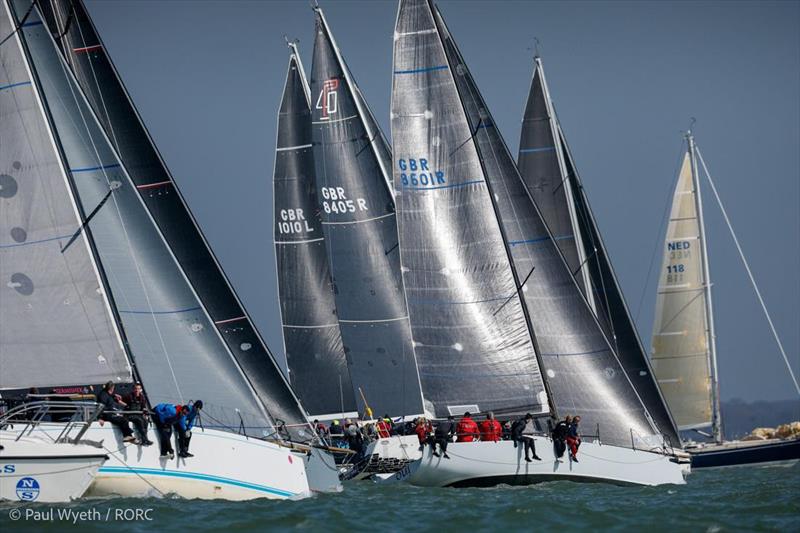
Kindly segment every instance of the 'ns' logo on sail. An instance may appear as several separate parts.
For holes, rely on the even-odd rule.
[[[338,113],[338,103],[337,90],[339,86],[339,80],[334,77],[323,82],[323,85],[316,103],[316,109],[320,109],[322,113],[321,114],[320,120],[329,120],[331,115]]]

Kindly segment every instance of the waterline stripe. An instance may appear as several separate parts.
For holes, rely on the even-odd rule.
[[[395,70],[393,74],[411,74],[428,72],[430,71],[445,70],[449,68],[448,65],[440,65],[436,66],[426,67],[421,68],[404,70]]]
[[[280,496],[289,497],[297,495],[297,493],[253,483],[245,482],[223,477],[195,473],[145,468],[113,467],[104,467],[99,468],[99,473],[115,474],[150,475],[190,479],[227,484],[230,485],[273,494]]]
[[[109,169],[121,167],[121,164],[108,164],[110,165],[105,165],[90,167],[86,167],[70,169],[70,173],[92,172],[93,171]]]
[[[0,90],[10,89],[16,87],[22,86],[31,85],[31,81],[27,81],[25,82],[20,82],[9,84],[4,86],[0,86]]]

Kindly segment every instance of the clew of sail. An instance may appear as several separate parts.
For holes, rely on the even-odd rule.
[[[388,184],[388,147],[340,55],[322,11],[317,8],[311,87],[313,141],[319,209],[329,255],[340,328],[354,386],[361,390],[356,396],[361,412],[365,407],[363,397],[371,408],[396,416],[420,414],[423,407],[401,275],[394,202]]]
[[[494,127],[488,114],[480,121],[471,103],[469,117],[464,107],[470,96],[459,94],[467,68],[452,57],[455,48],[435,22],[432,7],[426,1],[401,1],[395,31],[392,103],[393,168],[403,270],[424,397],[437,417],[473,409],[506,413],[549,413],[548,397],[539,370],[535,350],[501,227],[498,222],[490,185],[480,159],[492,159],[473,138]]]
[[[0,6],[0,39],[9,37],[0,47],[0,322],[0,390],[40,387],[70,386],[102,383],[106,381],[132,382],[131,370],[99,270],[93,259],[90,235],[82,231],[70,247],[61,250],[79,229],[84,217],[74,199],[72,189],[31,72],[28,68],[19,35],[7,5]]]
[[[295,43],[290,43],[291,52],[284,90],[278,117],[278,133],[273,184],[274,212],[274,236],[284,345],[291,384],[311,417],[354,412],[356,408],[354,393],[340,333],[326,246],[318,208],[312,145],[310,97],[301,61]]]
[[[711,426],[712,422],[710,351],[706,310],[706,292],[703,278],[700,224],[698,216],[695,185],[693,177],[691,158],[688,151],[684,158],[675,190],[665,241],[664,254],[657,295],[651,358],[653,369],[680,430]]]

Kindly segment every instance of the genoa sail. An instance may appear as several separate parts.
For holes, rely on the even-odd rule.
[[[675,190],[666,234],[664,253],[657,295],[651,359],[654,371],[680,430],[711,426],[713,419],[711,368],[709,362],[711,356],[708,331],[706,292],[702,266],[701,231],[696,196],[696,183],[693,177],[691,157],[688,151],[684,158]]]
[[[619,358],[620,363],[659,430],[677,445],[680,441],[677,430],[657,384],[635,326],[630,315],[565,138],[557,119],[547,83],[541,58],[536,56],[533,75],[523,121],[518,159],[519,171],[544,220],[553,233],[566,262]]]
[[[395,31],[392,103],[393,170],[403,271],[424,398],[429,411],[440,417],[469,410],[520,413],[549,414],[550,408],[516,280],[481,159],[487,156],[473,139],[476,125],[470,124],[455,77],[466,74],[465,66],[449,57],[431,6],[426,1],[401,1]],[[478,126],[491,126],[489,119]]]
[[[224,427],[246,426],[259,435],[282,420],[292,424],[305,424],[304,413],[228,283],[149,138],[80,2],[51,2],[36,5],[19,31],[57,136],[80,206],[92,216],[85,221],[86,231],[91,233],[137,370],[153,402],[168,401],[177,403],[202,398],[208,407],[206,411]],[[16,25],[31,4],[22,0],[9,1]]]
[[[295,44],[290,43],[291,52],[283,95],[279,111],[276,155],[273,184],[274,214],[274,236],[283,337],[290,382],[310,417],[346,414],[356,411],[355,399],[339,327],[326,245],[319,215],[312,145],[310,95],[301,61]]]
[[[328,251],[340,328],[360,411],[367,407],[396,416],[421,414],[423,407],[400,268],[395,209],[388,178],[389,150],[340,53],[321,10],[317,7],[311,86],[312,126],[319,209]]]
[[[19,39],[7,5],[0,6],[0,39],[8,38],[0,47],[0,278],[0,390],[97,384],[109,381],[128,383],[132,381],[131,369],[100,272],[93,258],[89,233],[81,231],[70,245],[66,247],[81,226],[82,219],[49,122],[42,106]]]

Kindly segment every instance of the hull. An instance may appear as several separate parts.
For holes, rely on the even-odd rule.
[[[523,446],[514,447],[512,441],[459,443],[453,443],[448,446],[449,459],[433,457],[429,446],[423,453],[423,458],[409,465],[401,471],[393,475],[378,476],[376,480],[384,482],[406,481],[414,485],[440,487],[491,486],[500,484],[525,485],[548,481],[565,480],[584,482],[603,482],[621,485],[643,485],[684,484],[683,466],[669,456],[644,451],[599,444],[595,442],[583,442],[578,453],[579,462],[570,461],[566,453],[561,462],[557,462],[551,439],[536,437],[536,450],[542,461],[525,462]]]
[[[416,435],[401,436],[397,435],[372,441],[368,446],[365,455],[368,460],[355,479],[365,479],[377,474],[392,474],[402,470],[412,463],[422,458],[422,453],[419,449],[419,441]]]
[[[194,458],[159,458],[158,440],[152,427],[148,437],[156,444],[146,447],[123,443],[119,432],[109,424],[101,425],[95,421],[83,435],[83,440],[101,444],[101,450],[109,458],[99,470],[87,493],[93,496],[118,496],[129,497],[174,495],[189,499],[249,500],[258,498],[291,499],[306,497],[311,492],[306,471],[306,452],[292,449],[268,442],[222,431],[197,428],[193,431],[190,448]],[[63,424],[44,423],[37,426],[36,433],[43,432],[55,436],[62,430]]]
[[[303,452],[303,456],[309,487],[312,492],[328,493],[331,492],[341,492],[343,489],[339,476],[339,469],[336,464],[333,454],[328,451],[317,448],[312,448],[306,452]]]
[[[107,457],[101,449],[87,445],[59,444],[28,436],[15,440],[16,435],[4,431],[0,433],[0,444],[3,448],[0,452],[0,500],[27,502],[68,502],[79,498],[85,494]]]
[[[692,468],[711,468],[720,467],[774,464],[780,463],[790,465],[800,461],[800,437],[795,439],[758,441],[732,441],[717,445],[704,446],[686,450],[691,454]]]

